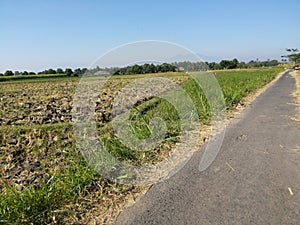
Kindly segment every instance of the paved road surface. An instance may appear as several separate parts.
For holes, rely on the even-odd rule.
[[[288,74],[284,74],[275,84],[253,102],[227,129],[223,145],[216,159],[210,167],[204,172],[198,172],[198,166],[201,152],[197,153],[181,171],[167,181],[155,185],[135,204],[124,211],[119,217],[116,224],[136,224],[140,225],[149,224],[159,224],[163,225],[174,224],[201,224],[205,225],[212,224],[239,224],[252,224],[265,225],[270,224],[275,225],[300,224],[300,126],[289,118],[297,113],[293,98],[289,95],[295,90],[295,80]],[[291,194],[288,188],[292,191],[294,195]]]

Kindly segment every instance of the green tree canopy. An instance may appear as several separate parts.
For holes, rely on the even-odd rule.
[[[63,74],[64,73],[63,69],[59,68],[56,70],[57,75],[58,74]]]
[[[68,68],[66,68],[64,73],[68,76],[71,76],[73,73],[72,69]]]
[[[7,70],[4,74],[6,76],[13,76],[14,74],[11,70]]]
[[[300,53],[296,53],[300,51],[296,48],[287,48],[286,51],[290,53],[293,53],[291,54],[282,56],[280,57],[290,59],[288,60],[294,63],[296,63],[300,62]]]
[[[220,65],[222,69],[233,69],[237,68],[238,64],[239,63],[237,59],[232,59],[234,60],[222,60],[220,63]]]

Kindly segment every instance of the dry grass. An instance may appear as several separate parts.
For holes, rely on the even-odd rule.
[[[300,71],[294,71],[290,74],[295,78],[296,82],[296,89],[294,93],[293,92],[293,97],[294,97],[298,105],[300,105]],[[293,118],[291,119],[300,123],[300,108],[298,108],[298,114]]]

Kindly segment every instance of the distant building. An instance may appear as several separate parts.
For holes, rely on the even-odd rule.
[[[102,71],[98,71],[93,74],[95,75],[109,75],[110,73],[110,71],[100,70]]]
[[[176,72],[183,72],[184,71],[184,67],[176,67]]]

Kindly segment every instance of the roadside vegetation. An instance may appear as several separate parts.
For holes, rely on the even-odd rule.
[[[295,118],[291,118],[294,120],[298,122],[299,124],[300,122],[300,70],[296,70],[292,72],[292,74],[296,81],[296,89],[294,93],[293,94],[298,105],[298,116],[297,114]]]
[[[81,156],[76,146],[71,119],[71,112],[74,92],[79,81],[79,77],[52,77],[48,75],[47,78],[26,80],[1,80],[0,87],[0,177],[0,224],[86,224],[94,219],[101,223],[106,223],[113,220],[124,205],[141,192],[144,188],[123,185],[105,179],[90,168]],[[194,81],[189,79],[185,72],[168,72],[162,73],[135,75],[118,75],[111,77],[101,91],[96,109],[96,119],[101,133],[99,137],[111,154],[121,160],[140,165],[157,162],[166,158],[178,139],[180,132],[180,121],[174,107],[162,99],[154,98],[141,103],[131,111],[131,121],[133,133],[141,139],[150,136],[148,124],[154,117],[160,117],[165,120],[167,128],[167,135],[160,146],[144,154],[130,150],[114,137],[111,125],[111,105],[117,92],[128,83],[144,76],[157,76],[169,78],[183,87],[193,100],[203,125],[209,125],[211,117],[206,98]],[[243,69],[214,71],[216,77],[224,94],[227,110],[232,109],[243,103],[243,98],[274,79],[283,70],[282,66],[273,68]]]

